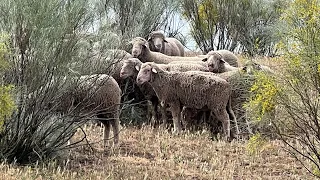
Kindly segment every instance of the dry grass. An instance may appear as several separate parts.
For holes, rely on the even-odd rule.
[[[220,141],[211,141],[207,132],[197,133],[186,133],[182,135],[172,135],[165,130],[153,129],[144,126],[142,129],[130,128],[124,128],[121,132],[121,144],[117,147],[104,152],[101,142],[92,144],[95,153],[87,146],[81,146],[69,152],[69,160],[65,162],[63,166],[52,163],[45,166],[36,166],[32,168],[27,166],[22,167],[4,164],[0,165],[0,179],[90,179],[313,179],[314,177],[307,173],[304,168],[284,151],[280,147],[281,143],[277,141],[268,142],[263,151],[258,155],[250,156],[246,151],[246,142],[236,142],[228,143]],[[102,139],[102,132],[100,127],[87,127],[86,130],[90,142],[96,142]],[[81,135],[79,132],[74,139],[79,139]]]

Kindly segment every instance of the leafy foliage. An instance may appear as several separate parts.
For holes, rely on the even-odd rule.
[[[81,39],[85,38],[94,16],[92,7],[88,6],[87,1],[61,1],[55,0],[41,1],[37,0],[27,1],[19,1],[5,0],[0,2],[0,29],[1,33],[8,34],[8,41],[7,45],[8,51],[6,58],[10,65],[6,70],[3,80],[5,85],[10,84],[14,86],[15,101],[16,108],[11,117],[8,117],[4,123],[2,136],[0,140],[0,159],[10,162],[15,161],[19,163],[27,163],[54,157],[58,155],[79,126],[85,122],[91,116],[85,115],[72,117],[67,114],[60,116],[51,108],[52,104],[59,106],[59,99],[69,87],[72,87],[72,79],[78,78],[68,70],[71,62],[80,62],[76,45]],[[8,93],[7,87],[4,92]]]
[[[319,54],[320,48],[320,33],[318,29],[320,28],[320,3],[316,0],[309,1],[305,0],[296,0],[291,2],[289,7],[283,13],[281,19],[285,27],[282,30],[282,39],[278,46],[284,54],[281,69],[277,74],[274,79],[266,79],[260,77],[258,83],[251,89],[258,93],[253,101],[253,105],[260,104],[260,108],[258,112],[259,118],[276,105],[277,118],[270,119],[274,134],[284,142],[288,151],[302,163],[307,170],[319,178],[320,160],[319,156],[320,140],[319,134],[320,130],[319,120],[320,116],[320,77],[319,70],[320,58]],[[308,160],[311,164],[305,162]]]
[[[274,55],[275,51],[275,44],[278,40],[274,34],[273,26],[276,24],[281,13],[281,8],[286,2],[281,0],[274,1],[256,0],[252,1],[244,0],[239,1],[231,0],[218,1],[204,0],[183,0],[183,13],[192,26],[192,35],[201,50],[205,52],[212,50],[227,49],[232,51],[236,50],[241,51],[245,51],[252,56],[257,54],[264,55]]]

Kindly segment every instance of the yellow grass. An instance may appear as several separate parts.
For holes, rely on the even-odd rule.
[[[210,140],[209,135],[206,131],[195,133],[185,133],[181,135],[173,135],[166,130],[154,129],[147,127],[141,129],[133,128],[123,128],[120,135],[121,141],[120,145],[115,148],[108,148],[108,152],[104,152],[101,141],[102,135],[102,131],[100,127],[93,127],[87,126],[85,130],[92,145],[94,152],[87,146],[82,146],[70,151],[67,160],[61,166],[54,163],[49,163],[49,165],[39,165],[32,168],[28,166],[24,167],[4,164],[0,164],[0,179],[104,179],[215,179],[304,179],[313,179],[314,177],[307,173],[305,169],[292,157],[281,148],[281,143],[277,141],[268,142],[266,146],[260,154],[251,156],[246,152],[246,142],[242,142],[238,141],[229,143],[221,141],[214,141]],[[80,131],[75,135],[74,140],[82,138]]]

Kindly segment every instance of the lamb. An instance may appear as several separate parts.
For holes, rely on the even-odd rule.
[[[110,134],[110,128],[112,125],[114,137],[114,145],[117,145],[119,141],[119,122],[121,91],[115,79],[108,75],[102,74],[96,74],[92,75],[81,76],[80,79],[73,82],[72,88],[68,89],[59,99],[60,104],[56,107],[58,112],[67,113],[73,112],[89,114],[93,116],[97,116],[98,120],[104,125],[104,131],[103,135],[104,143],[105,148]]]
[[[158,52],[154,52],[149,49],[149,46],[148,41],[143,38],[139,37],[135,37],[131,42],[133,44],[132,53],[133,57],[137,58],[143,62],[154,62],[158,64],[167,64],[174,61],[200,61],[204,58],[198,57],[187,57],[173,56],[169,56]]]
[[[160,101],[168,103],[170,106],[170,110],[172,113],[174,125],[174,132],[181,132],[180,118],[181,114],[181,105],[190,108],[201,109],[206,108],[210,110],[214,113],[218,120],[222,122],[224,133],[228,140],[230,137],[230,120],[235,118],[230,104],[231,86],[227,81],[215,76],[208,76],[192,74],[188,74],[187,72],[169,72],[161,70],[154,62],[143,63],[137,77],[137,84],[141,84],[149,82],[155,91]]]
[[[164,34],[160,31],[154,31],[150,33],[148,39],[150,50],[155,52],[159,52],[165,54],[169,56],[184,56],[184,48],[180,41],[179,41],[175,38],[166,38]]]
[[[210,57],[208,56],[219,54],[224,61],[229,63],[230,65],[234,67],[238,67],[239,65],[239,61],[238,57],[234,55],[231,51],[225,50],[218,50],[216,51],[209,51],[205,57]],[[203,55],[200,56],[203,57]]]
[[[207,63],[208,68],[210,72],[217,73],[222,73],[224,72],[238,70],[239,68],[231,66],[229,63],[224,60],[220,53],[212,52],[210,56],[206,58],[205,57],[202,61]]]

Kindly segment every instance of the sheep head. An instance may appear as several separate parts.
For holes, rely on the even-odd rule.
[[[161,52],[161,51],[164,47],[164,43],[167,42],[165,38],[165,35],[160,31],[154,31],[150,33],[148,39],[148,43],[149,41],[150,46],[152,46],[156,52]]]
[[[138,85],[140,85],[147,82],[151,82],[153,79],[154,74],[157,74],[159,70],[159,68],[154,64],[156,63],[150,62],[146,63],[144,63],[142,64],[136,80]]]
[[[210,72],[217,73],[219,73],[221,67],[224,65],[225,61],[219,53],[215,52],[213,54],[213,52],[209,54],[208,57],[204,58],[202,61],[207,63],[208,68]]]
[[[145,48],[149,48],[148,41],[141,37],[137,37],[135,38],[130,42],[133,44],[132,51],[133,58],[134,57],[136,58],[142,55],[144,51]]]
[[[135,76],[137,75],[140,69],[142,63],[139,59],[135,58],[130,58],[126,60],[125,60],[120,72],[120,77],[123,79],[130,77]]]

